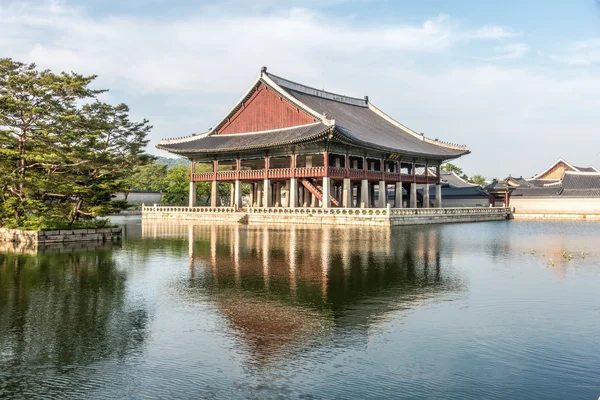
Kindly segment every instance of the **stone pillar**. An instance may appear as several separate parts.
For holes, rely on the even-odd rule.
[[[288,192],[287,190],[288,199],[287,206],[291,208],[295,208],[298,207],[298,187],[297,178],[291,178],[288,182]]]
[[[281,198],[281,206],[284,207],[289,207],[290,197],[290,181],[288,180],[287,179],[284,185],[283,190],[283,191],[285,194],[285,201],[284,203],[283,196]]]
[[[306,187],[303,186],[303,195],[304,199],[303,203],[303,207],[309,207],[311,203],[311,194]]]
[[[363,179],[361,180],[360,201],[360,208],[369,208],[369,184],[367,179]]]
[[[272,190],[271,186],[270,179],[264,179],[263,188],[263,207],[271,207],[272,205]]]
[[[234,184],[235,199],[234,204],[234,208],[235,206],[237,210],[238,209],[242,207],[242,193],[241,182],[240,180],[236,180]]]
[[[410,208],[417,208],[417,186],[414,182],[410,184]]]
[[[211,190],[211,207],[217,207],[218,205],[218,182],[215,180],[212,181]]]
[[[236,184],[232,183],[230,185],[230,203],[229,205],[230,207],[234,207],[236,203],[235,198],[236,195],[235,190],[235,185]]]
[[[275,207],[280,207],[282,206],[281,193],[281,184],[280,182],[276,182],[275,185]]]
[[[190,181],[189,190],[189,199],[188,206],[191,207],[195,207],[196,205],[196,182]]]
[[[318,203],[318,199],[307,189],[308,193],[310,197],[310,207],[314,208],[317,207]]]
[[[395,198],[394,207],[397,208],[402,208],[403,206],[403,197],[402,190],[403,192],[402,183],[400,182],[396,182],[395,185]]]
[[[423,208],[429,208],[430,202],[430,186],[429,184],[425,184],[424,186],[423,203]]]
[[[436,208],[442,208],[442,196],[441,185],[442,184],[438,183],[436,185],[436,204],[435,202]]]
[[[330,189],[331,185],[331,181],[329,177],[324,177],[323,180],[323,191],[322,195],[323,199],[322,204],[322,208],[330,208],[331,206],[331,191]]]
[[[250,186],[249,203],[249,207],[253,207],[254,205],[255,193],[255,189],[256,185],[253,183],[251,183]]]
[[[387,202],[388,198],[387,193],[387,186],[385,181],[380,181],[379,184],[379,202],[378,207],[381,208],[386,208],[387,206]]]
[[[257,185],[256,194],[256,207],[262,207],[264,198],[263,189],[264,183],[262,182],[257,182],[256,187]]]
[[[350,178],[344,178],[343,182],[342,197],[342,206],[345,208],[352,208],[352,186]]]

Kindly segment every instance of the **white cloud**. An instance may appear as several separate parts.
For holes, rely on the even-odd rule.
[[[486,25],[471,32],[471,37],[479,39],[499,39],[506,38],[514,36],[517,36],[517,34],[513,32],[502,27],[497,26],[493,25]]]
[[[429,136],[469,145],[474,153],[458,162],[469,172],[489,175],[532,174],[561,155],[577,164],[600,164],[594,157],[600,148],[596,126],[600,87],[600,78],[582,73],[575,76],[556,73],[545,68],[496,66],[495,61],[523,57],[530,49],[523,43],[504,44],[505,39],[519,35],[508,28],[492,25],[470,28],[447,16],[433,17],[419,24],[366,24],[349,17],[325,15],[306,9],[289,9],[256,14],[230,15],[226,10],[213,7],[176,19],[158,16],[132,17],[117,15],[98,17],[87,14],[85,9],[69,7],[57,3],[41,6],[30,3],[0,4],[0,54],[24,61],[34,61],[44,68],[99,74],[99,87],[110,87],[112,98],[127,101],[135,114],[150,118],[155,126],[151,140],[203,131],[218,121],[257,76],[260,66],[267,65],[272,72],[304,83],[355,96],[369,95],[373,102],[405,124]],[[491,50],[497,53],[483,65],[463,63]]]
[[[479,57],[478,59],[485,61],[511,60],[519,59],[525,56],[529,51],[529,45],[522,43],[514,43],[496,47],[495,51],[497,55],[489,57]]]
[[[600,39],[590,39],[587,40],[576,42],[568,47],[565,51],[552,57],[555,60],[569,65],[580,66],[586,66],[600,63]]]

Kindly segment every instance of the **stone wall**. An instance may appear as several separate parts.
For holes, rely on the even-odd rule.
[[[15,229],[8,229],[0,228],[0,242],[12,242],[22,244],[44,245],[49,244],[74,242],[89,241],[107,241],[120,240],[121,234],[121,228],[80,229],[74,230],[31,231]]]
[[[600,198],[594,198],[584,197],[580,198],[570,197],[553,197],[535,198],[531,197],[527,198],[511,197],[510,204],[514,209],[516,218],[549,218],[572,219],[600,219]]]

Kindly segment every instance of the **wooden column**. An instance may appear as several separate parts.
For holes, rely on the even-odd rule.
[[[215,160],[213,160],[213,178],[211,188],[211,207],[216,207],[219,205],[218,202],[218,185],[217,178],[218,162],[215,158]]]
[[[290,162],[291,174],[291,178],[288,182],[289,187],[287,192],[288,196],[287,201],[287,206],[291,208],[298,207],[298,185],[296,175],[296,162],[295,157],[296,157],[295,153],[292,153]]]
[[[265,170],[263,186],[263,207],[271,207],[272,203],[272,192],[270,180],[268,177],[269,165],[269,156],[267,153],[265,156]]]
[[[429,176],[429,166],[427,161],[426,160],[425,167],[425,175],[426,181],[424,189],[423,198],[423,208],[429,208],[430,200]]]

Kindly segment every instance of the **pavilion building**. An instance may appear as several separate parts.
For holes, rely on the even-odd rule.
[[[435,207],[441,207],[440,164],[469,153],[468,147],[431,139],[404,126],[374,106],[367,97],[357,98],[332,93],[293,82],[270,73],[263,67],[258,78],[222,120],[207,132],[177,139],[162,140],[157,147],[191,160],[189,207],[196,206],[196,182],[212,182],[210,207],[219,207],[218,190],[220,184],[231,184],[231,206],[242,209],[242,183],[249,183],[251,188],[247,207],[321,207],[368,208],[372,207],[417,208],[417,186],[423,187],[423,198],[430,199],[430,185],[435,184]],[[429,202],[424,201],[421,207],[430,207]]]

